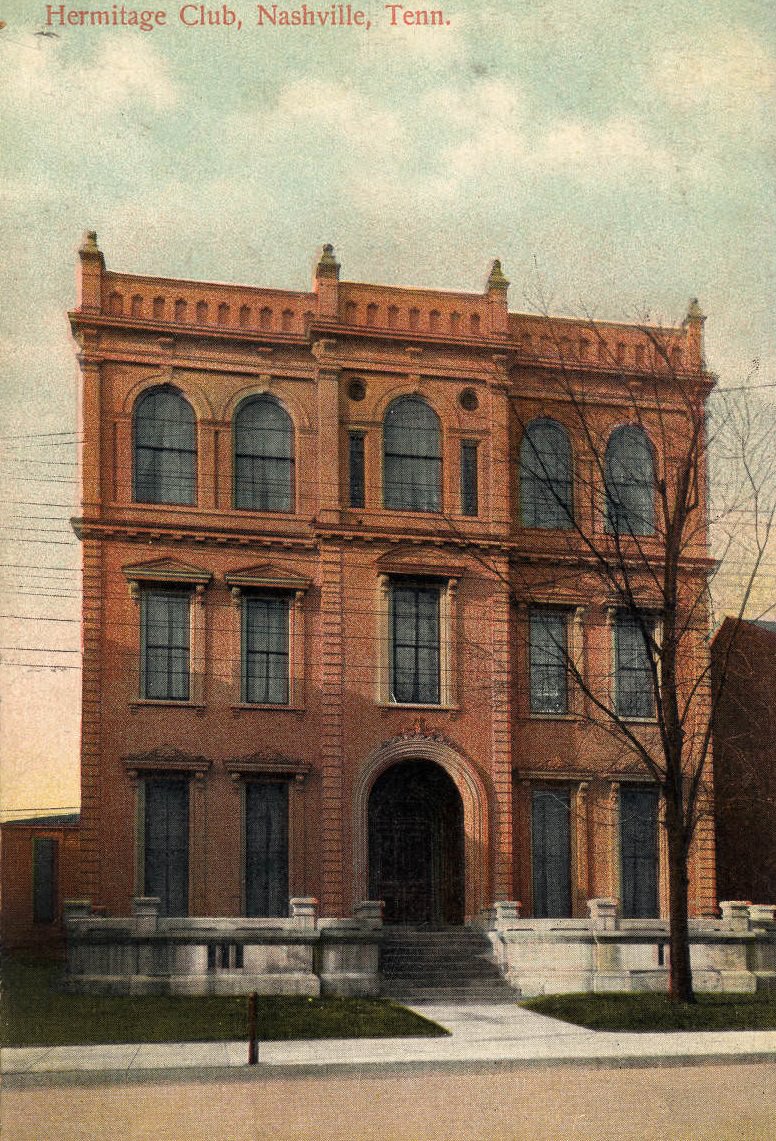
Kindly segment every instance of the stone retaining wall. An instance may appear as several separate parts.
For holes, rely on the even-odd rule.
[[[523,996],[561,993],[647,991],[667,991],[669,979],[669,928],[666,920],[620,920],[616,899],[589,900],[590,919],[521,919],[518,903],[497,903],[482,914],[481,924],[492,945],[494,957],[508,983]],[[754,992],[776,986],[776,907],[727,900],[720,905],[722,916],[716,920],[692,920],[690,924],[691,958],[694,986],[700,991]]]
[[[134,899],[132,917],[115,919],[94,915],[88,901],[67,901],[64,908],[67,939],[67,990],[96,994],[152,994],[207,995],[242,994],[329,995],[365,997],[379,995],[379,947],[381,920],[381,905],[367,902],[355,907],[353,920],[318,920],[316,899],[292,899],[289,918],[256,919],[240,918],[160,918],[158,899],[146,897]]]

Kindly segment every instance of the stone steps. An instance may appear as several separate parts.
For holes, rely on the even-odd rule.
[[[434,929],[384,928],[381,950],[382,995],[414,1002],[513,1001],[516,993],[503,979],[496,965],[491,959],[491,949],[488,940],[478,931],[466,928]]]

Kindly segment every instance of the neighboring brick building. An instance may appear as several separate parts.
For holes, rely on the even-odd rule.
[[[63,922],[63,900],[77,894],[79,883],[79,818],[77,814],[61,814],[6,822],[0,826],[0,864],[2,871],[0,890],[0,944],[4,949],[49,947],[61,945],[64,937]]]
[[[645,400],[644,431],[633,423],[632,393],[658,370],[649,337],[637,327],[509,314],[506,281],[495,262],[483,295],[343,282],[330,246],[324,248],[310,293],[108,273],[92,233],[81,250],[81,296],[70,320],[81,349],[83,454],[84,647],[81,894],[115,915],[127,914],[134,895],[160,895],[164,913],[220,916],[285,914],[289,897],[318,897],[323,916],[346,916],[359,899],[384,898],[388,922],[461,923],[495,900],[521,900],[525,914],[584,916],[588,897],[615,895],[629,915],[665,914],[667,889],[658,800],[642,769],[586,720],[587,702],[569,682],[557,649],[560,640],[602,685],[614,668],[624,709],[648,724],[651,707],[627,623],[620,622],[564,513],[599,529],[594,463],[584,439],[570,437],[568,407],[550,383],[562,357],[597,393],[590,414],[615,455],[624,448],[642,473],[622,493],[644,516],[643,545],[660,559],[652,527],[651,469],[658,414]],[[675,371],[704,395],[700,312],[692,308],[682,328],[658,330]],[[693,859],[691,905],[697,915],[715,907],[713,835],[702,827]],[[669,394],[660,421],[683,431],[683,397]],[[532,454],[549,462],[537,473]]]
[[[719,893],[721,898],[766,903],[776,901],[776,623],[725,619],[712,644],[712,676],[716,685],[725,674],[714,725],[714,761],[716,833]]]

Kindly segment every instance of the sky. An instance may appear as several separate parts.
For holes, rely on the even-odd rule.
[[[776,274],[776,27],[771,0],[459,0],[444,7],[441,27],[404,26],[404,10],[363,2],[367,28],[258,26],[258,5],[233,1],[234,24],[186,27],[175,4],[166,10],[167,26],[152,30],[46,25],[46,4],[5,0],[0,31],[1,245],[5,265],[0,307],[0,615],[0,816],[8,819],[78,805],[79,689],[79,550],[67,520],[77,512],[77,364],[65,312],[74,305],[77,251],[84,229],[96,229],[109,269],[306,290],[321,243],[334,243],[344,279],[481,291],[491,258],[498,256],[511,283],[510,308],[678,323],[695,295],[707,314],[706,357],[724,385],[776,384],[776,335],[772,312]]]

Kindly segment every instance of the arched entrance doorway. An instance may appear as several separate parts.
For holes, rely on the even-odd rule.
[[[371,899],[382,899],[385,904],[384,921],[389,924],[462,924],[464,916],[464,844],[463,805],[455,783],[440,766],[425,760],[407,760],[393,765],[376,780],[369,797],[368,812],[369,851],[369,890]]]

